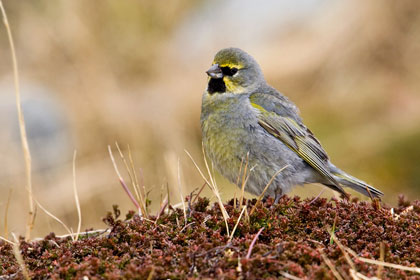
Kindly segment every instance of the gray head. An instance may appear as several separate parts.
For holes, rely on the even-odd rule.
[[[249,54],[238,48],[227,48],[221,50],[216,54],[211,67],[206,73],[210,76],[208,87],[208,91],[210,94],[217,93],[231,92],[232,93],[241,93],[250,87],[256,87],[262,83],[265,83],[262,72],[258,64]]]

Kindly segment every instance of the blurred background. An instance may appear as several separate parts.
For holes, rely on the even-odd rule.
[[[203,180],[183,150],[188,150],[204,171],[199,120],[202,93],[206,86],[206,72],[214,55],[221,48],[233,46],[242,48],[255,57],[261,66],[269,83],[285,94],[298,105],[305,122],[320,140],[336,165],[385,192],[384,202],[394,206],[400,193],[412,199],[420,199],[420,1],[361,1],[304,0],[298,1],[253,1],[249,0],[213,1],[182,0],[164,1],[130,0],[95,0],[23,1],[3,0],[15,40],[20,71],[22,101],[33,160],[33,189],[35,198],[47,209],[74,229],[78,225],[72,187],[72,153],[77,149],[76,176],[82,212],[82,228],[104,228],[101,218],[117,203],[124,213],[134,207],[120,186],[106,147],[118,142],[127,157],[129,144],[137,172],[152,201],[150,211],[155,214],[169,187],[172,205],[180,201],[177,177],[179,159],[181,170],[181,187],[184,197],[203,184]],[[1,24],[0,33],[0,162],[0,234],[4,233],[4,215],[9,194],[8,230],[23,235],[28,211],[23,159],[18,128],[10,52],[5,29]],[[39,208],[33,236],[43,236],[52,231],[62,235],[65,231]],[[240,192],[236,187],[216,175],[224,202]],[[317,196],[322,186],[312,185],[304,188],[298,187],[291,193],[306,197]],[[130,180],[114,146],[114,155],[126,182]],[[207,189],[203,193],[214,200],[213,194]],[[327,191],[323,195],[331,198],[333,192]]]

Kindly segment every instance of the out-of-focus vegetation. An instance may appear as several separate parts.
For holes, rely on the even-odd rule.
[[[418,199],[420,191],[420,93],[420,1],[347,1],[309,0],[296,4],[286,1],[269,1],[258,6],[249,1],[133,1],[129,0],[115,1],[22,1],[4,0],[17,49],[22,87],[22,95],[34,165],[34,195],[41,204],[74,228],[77,220],[72,191],[72,155],[75,148],[78,153],[76,168],[79,194],[82,205],[83,228],[101,226],[101,217],[111,204],[119,204],[124,212],[132,206],[120,187],[107,152],[107,146],[117,141],[124,150],[130,145],[135,164],[153,203],[151,209],[155,211],[168,186],[171,194],[171,203],[179,202],[177,160],[181,163],[181,188],[185,195],[203,184],[202,180],[183,150],[188,150],[201,165],[202,161],[199,121],[201,95],[206,85],[205,73],[216,51],[227,46],[240,47],[249,52],[259,61],[269,83],[290,97],[300,108],[305,122],[318,137],[337,166],[385,191],[385,202],[395,204],[399,192]],[[0,212],[3,217],[9,190],[13,189],[8,216],[9,231],[23,233],[27,211],[23,159],[20,146],[11,75],[12,71],[6,33],[2,25],[0,36]],[[60,232],[61,228],[39,209],[34,235],[43,235],[51,231]],[[238,189],[217,176],[223,199],[231,198]],[[292,193],[304,196],[319,194],[321,187],[309,186],[295,189]],[[4,224],[0,223],[0,234]]]

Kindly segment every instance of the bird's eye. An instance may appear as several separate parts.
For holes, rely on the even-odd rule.
[[[227,67],[221,67],[221,68],[223,75],[227,76],[231,76],[235,75],[238,71],[238,69],[234,67],[233,68]]]

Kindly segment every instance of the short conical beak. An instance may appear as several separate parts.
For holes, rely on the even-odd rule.
[[[212,78],[219,79],[223,78],[223,74],[221,69],[218,64],[214,64],[205,72]]]

